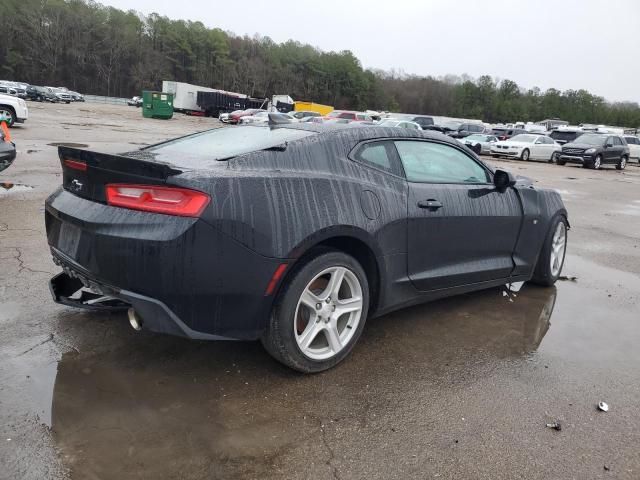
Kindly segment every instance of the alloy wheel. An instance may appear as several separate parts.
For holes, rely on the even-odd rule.
[[[550,263],[551,272],[553,277],[557,277],[560,273],[564,261],[566,246],[566,226],[564,222],[560,221],[558,224],[554,233],[551,246]]]
[[[600,155],[597,155],[595,159],[593,165],[595,170],[596,169],[600,169],[601,165],[601,159]]]
[[[346,267],[335,266],[323,270],[311,280],[302,292],[296,308],[293,327],[295,339],[300,350],[306,357],[315,360],[325,360],[334,356],[346,347],[356,331],[361,319],[363,307],[363,295],[361,285],[356,275]]]

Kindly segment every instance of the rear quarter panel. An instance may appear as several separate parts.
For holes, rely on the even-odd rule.
[[[209,192],[212,197],[212,204],[206,215],[205,220],[234,239],[264,256],[282,258],[294,258],[301,254],[307,246],[328,236],[347,234],[366,240],[378,256],[406,252],[406,216],[407,184],[405,180],[359,164],[348,159],[348,153],[358,141],[358,135],[316,135],[292,144],[284,151],[268,151],[249,154],[230,161],[225,169],[216,173],[215,178],[199,177],[197,172],[183,174],[175,179],[175,183],[183,181]]]

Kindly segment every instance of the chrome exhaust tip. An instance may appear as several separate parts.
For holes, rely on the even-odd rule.
[[[132,326],[134,330],[139,331],[142,329],[142,321],[138,316],[133,308],[129,308],[127,313],[130,325]]]

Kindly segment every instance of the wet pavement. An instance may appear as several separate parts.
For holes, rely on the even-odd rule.
[[[640,226],[636,212],[640,199],[640,169],[632,164],[627,172],[598,172],[538,163],[500,162],[501,166],[563,191],[572,224],[565,274],[568,278],[552,289],[523,285],[475,293],[406,309],[369,321],[352,355],[335,369],[314,376],[296,374],[271,359],[258,343],[191,341],[132,330],[124,315],[92,314],[56,305],[49,298],[47,279],[58,270],[50,260],[44,236],[42,202],[60,181],[55,149],[46,145],[61,140],[123,150],[132,141],[148,143],[206,126],[210,119],[180,117],[170,122],[138,120],[139,109],[89,105],[72,107],[66,121],[40,138],[39,126],[52,122],[54,106],[36,106],[27,127],[12,132],[21,150],[17,161],[0,179],[34,189],[0,197],[0,356],[0,478],[107,479],[142,478],[260,478],[374,479],[477,478],[497,479],[640,478]],[[93,125],[98,111],[110,128],[68,131],[69,124]],[[606,413],[596,409],[601,400],[611,407]],[[136,135],[120,136],[129,124]],[[545,426],[559,420],[561,432]]]

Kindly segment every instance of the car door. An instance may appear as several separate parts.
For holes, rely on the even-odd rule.
[[[408,276],[418,290],[427,291],[506,278],[510,275],[514,265],[512,257],[522,219],[522,210],[519,198],[512,188],[500,193],[492,183],[491,173],[462,149],[449,144],[426,140],[405,139],[395,141],[409,187],[408,216]]]
[[[609,136],[606,140],[604,149],[603,154],[603,160],[608,163],[615,161],[617,154],[613,136]]]
[[[621,159],[622,156],[625,152],[625,146],[623,142],[620,137],[615,136],[613,137],[615,154],[614,161],[617,162]]]

